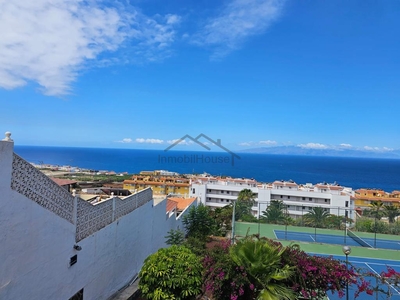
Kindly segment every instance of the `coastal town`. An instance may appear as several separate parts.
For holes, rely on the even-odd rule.
[[[1,269],[7,272],[1,276],[0,296],[5,299],[25,298],[33,291],[42,298],[81,300],[84,294],[89,299],[132,299],[136,295],[147,295],[147,299],[154,299],[152,289],[148,287],[143,274],[147,268],[146,263],[151,254],[168,249],[173,252],[176,247],[164,248],[182,238],[185,228],[187,236],[203,227],[202,222],[217,222],[206,235],[211,235],[204,240],[213,243],[228,241],[232,246],[237,245],[253,236],[259,238],[263,236],[282,242],[288,239],[299,243],[304,247],[311,242],[315,252],[325,253],[326,243],[337,245],[344,244],[343,250],[347,257],[351,245],[355,254],[365,255],[363,248],[380,248],[386,250],[377,257],[395,258],[400,249],[395,236],[398,232],[400,213],[400,192],[371,189],[354,189],[334,183],[297,183],[292,180],[278,180],[268,183],[246,178],[235,178],[206,174],[184,174],[163,170],[142,171],[138,174],[133,174],[88,170],[66,166],[36,165],[28,162],[14,153],[14,142],[11,138],[11,133],[7,132],[5,138],[0,141],[0,158],[2,206],[0,222],[4,242],[0,254],[7,258]],[[298,293],[325,295],[325,290],[334,283],[330,283],[325,287],[299,286]],[[370,238],[360,231],[369,231],[375,233],[375,239]],[[188,227],[188,222],[200,222],[197,229]],[[201,218],[193,218],[193,214],[201,213],[202,209],[207,209]],[[33,286],[27,290],[23,282],[30,282]],[[344,284],[334,287],[341,294]],[[68,283],[64,289],[58,288],[66,279]],[[372,294],[373,288],[366,288],[362,290]],[[330,231],[329,235],[321,234],[320,230]],[[222,236],[213,242],[213,234]],[[390,285],[386,294],[393,295]],[[375,227],[364,227],[374,221]],[[395,234],[390,241],[388,233]],[[387,274],[397,274],[388,269]],[[323,219],[315,219],[319,213]],[[301,232],[293,231],[297,226]],[[310,228],[315,233],[309,234]],[[352,231],[357,231],[361,238]],[[30,243],[19,243],[24,240]]]
[[[380,201],[388,205],[400,206],[400,190],[388,191],[368,188],[354,189],[350,187],[343,187],[336,183],[296,183],[291,180],[278,180],[268,183],[258,182],[254,179],[238,178],[232,178],[228,176],[213,176],[209,174],[180,174],[176,172],[164,170],[142,171],[138,174],[128,174],[127,172],[117,173],[113,171],[102,170],[98,171],[85,169],[77,167],[48,165],[30,163],[36,168],[40,170],[61,186],[72,192],[72,189],[87,201],[96,203],[102,199],[107,199],[111,194],[125,196],[150,187],[154,196],[160,198],[181,198],[185,199],[194,197],[202,204],[213,208],[222,207],[233,203],[242,189],[249,189],[257,195],[256,200],[258,204],[253,207],[253,216],[258,216],[265,209],[270,201],[276,199],[282,200],[287,206],[289,215],[295,218],[302,215],[316,205],[323,207],[331,213],[337,214],[338,209],[343,211],[343,216],[347,208],[349,214],[356,210],[360,215],[364,209],[368,209],[372,201]]]

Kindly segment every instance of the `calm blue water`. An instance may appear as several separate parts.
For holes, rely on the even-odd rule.
[[[298,183],[314,183],[326,182],[331,183],[336,182],[344,186],[355,188],[380,188],[386,191],[400,190],[400,160],[390,159],[354,158],[280,155],[250,154],[239,153],[240,158],[232,158],[230,154],[215,152],[196,152],[152,150],[120,149],[78,148],[21,146],[15,146],[15,152],[29,162],[59,165],[67,165],[96,170],[104,170],[120,172],[138,173],[143,170],[166,170],[181,173],[201,173],[205,172],[215,175],[226,175],[237,177],[253,178],[261,182],[271,182],[275,180],[287,180],[291,179]]]

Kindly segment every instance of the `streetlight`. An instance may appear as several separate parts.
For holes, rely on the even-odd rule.
[[[346,245],[342,247],[342,250],[346,257],[346,269],[348,272],[348,255],[350,255],[351,251],[351,247]],[[349,300],[349,289],[348,278],[346,281],[346,300]]]
[[[231,200],[233,201],[233,207],[232,220],[232,224],[231,241],[232,246],[234,243],[235,226],[235,206],[236,202],[235,200]]]

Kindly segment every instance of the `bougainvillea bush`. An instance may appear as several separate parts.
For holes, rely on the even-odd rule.
[[[230,242],[228,239],[217,244],[211,249],[208,252],[203,259],[204,275],[203,279],[204,285],[203,289],[206,294],[213,297],[213,299],[226,299],[235,300],[254,299],[254,285],[250,282],[244,267],[236,265],[232,260],[229,253],[230,246]]]
[[[354,299],[358,297],[360,293],[365,292],[371,295],[373,291],[372,285],[361,276],[360,271],[356,269],[351,265],[347,266],[342,261],[335,259],[331,256],[327,257],[310,255],[301,250],[297,244],[286,247],[281,263],[289,265],[294,267],[294,275],[289,279],[287,283],[298,295],[307,299],[321,299],[330,292],[337,293],[339,297],[343,297],[347,284],[357,286],[353,296]]]
[[[349,269],[343,262],[331,257],[317,256],[310,255],[303,251],[296,244],[285,247],[278,242],[266,238],[250,237],[232,247],[228,240],[215,249],[214,253],[205,257],[203,264],[206,276],[205,281],[207,290],[217,299],[260,299],[260,293],[262,289],[257,282],[258,278],[262,278],[264,274],[258,274],[256,279],[252,274],[252,268],[258,264],[256,252],[257,246],[253,248],[246,245],[247,250],[252,249],[247,265],[244,261],[240,264],[232,255],[238,247],[251,243],[263,245],[273,245],[280,253],[280,261],[278,269],[282,270],[285,268],[290,270],[290,276],[283,280],[271,280],[272,284],[278,283],[291,289],[297,297],[308,299],[322,299],[329,293],[336,293],[343,298],[347,283],[356,287],[351,298],[357,298],[362,291],[370,295],[379,287],[373,287],[371,283],[363,278],[371,275],[357,270],[350,265]],[[391,278],[392,282],[397,280],[397,274],[392,270],[386,274],[382,274],[382,281],[388,282],[383,278]],[[236,260],[236,264],[231,263]],[[269,275],[272,270],[268,270]]]

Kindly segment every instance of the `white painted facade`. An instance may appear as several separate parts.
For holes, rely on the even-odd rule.
[[[253,208],[253,214],[257,217],[265,211],[272,200],[281,200],[287,205],[288,213],[292,218],[296,218],[305,214],[313,207],[322,207],[327,209],[331,214],[344,216],[347,210],[348,217],[353,218],[354,204],[350,197],[355,194],[351,188],[346,188],[335,185],[321,184],[311,185],[313,184],[299,185],[293,182],[288,182],[276,181],[271,184],[259,184],[253,180],[225,178],[203,177],[201,178],[193,179],[190,191],[190,196],[197,196],[202,204],[215,208],[222,207],[236,200],[240,191],[244,189],[251,189],[256,195],[256,204]]]
[[[166,214],[166,200],[154,206],[151,190],[144,190],[123,199],[116,198],[93,205],[85,202],[78,197],[67,194],[65,190],[50,182],[47,177],[13,153],[13,142],[2,140],[0,144],[0,234],[1,238],[0,257],[0,299],[28,299],[32,300],[55,299],[69,299],[83,288],[83,299],[107,299],[127,284],[138,274],[145,258],[165,245],[165,236],[170,229],[182,228],[181,220],[184,212],[177,217]],[[70,259],[77,254],[77,262],[70,267]],[[74,245],[81,247],[80,251],[74,249]]]

